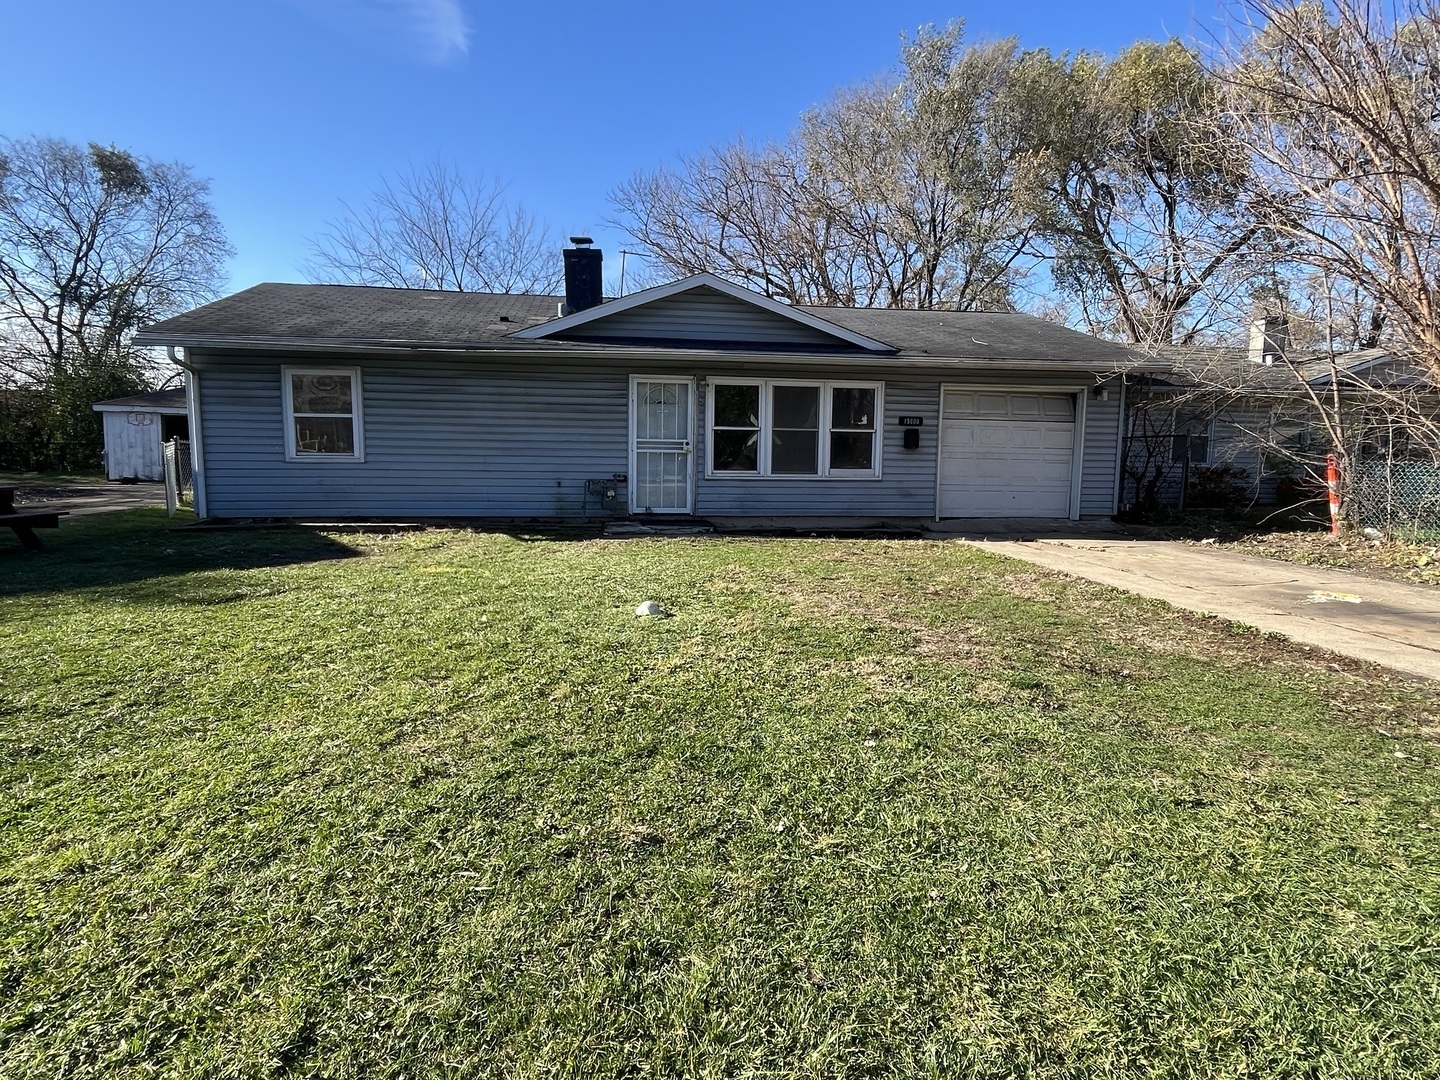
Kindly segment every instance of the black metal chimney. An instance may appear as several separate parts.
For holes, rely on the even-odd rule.
[[[591,247],[593,240],[586,236],[573,236],[569,238],[574,247],[564,249],[565,299],[566,313],[571,314],[597,306],[603,301],[602,288],[602,250]]]

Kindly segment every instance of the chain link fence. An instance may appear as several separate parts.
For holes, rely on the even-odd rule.
[[[1343,509],[1347,518],[1356,525],[1380,530],[1393,537],[1415,543],[1433,543],[1440,539],[1440,461],[1377,458],[1352,463],[1343,486]]]
[[[187,440],[173,439],[162,444],[163,454],[167,512],[172,517],[181,505],[193,505],[193,475],[190,444]]]

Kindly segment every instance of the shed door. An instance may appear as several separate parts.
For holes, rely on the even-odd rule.
[[[939,517],[1069,517],[1076,441],[1075,398],[1073,394],[946,389],[943,394],[939,497]]]
[[[635,513],[690,513],[692,505],[693,464],[692,459],[693,387],[690,380],[656,379],[633,377],[631,384],[632,461],[629,480],[631,511]]]

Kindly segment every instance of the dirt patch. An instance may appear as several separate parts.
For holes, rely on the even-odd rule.
[[[1221,543],[1225,547],[1251,554],[1307,565],[1330,567],[1409,584],[1440,588],[1440,547],[1411,544],[1396,540],[1374,539],[1352,534],[1333,537],[1327,533],[1305,532],[1285,532],[1253,535]]]
[[[858,619],[889,630],[901,632],[911,637],[913,652],[930,659],[975,661],[994,650],[971,627],[956,623],[936,625],[919,618],[886,609],[884,597],[872,597],[854,592],[826,592],[806,591],[785,587],[794,583],[778,583],[774,586],[786,589],[787,596],[797,612],[810,617],[823,618],[844,617]]]
[[[1163,526],[1126,525],[1127,531],[1142,539],[1170,540],[1221,547],[1254,555],[1298,564],[1343,570],[1397,582],[1440,588],[1440,546],[1368,537],[1352,530],[1334,537],[1325,528],[1267,529],[1262,524],[1225,517],[1194,516]]]

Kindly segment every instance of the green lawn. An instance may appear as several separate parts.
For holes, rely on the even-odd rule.
[[[0,1072],[7,1077],[854,1076],[1440,1076],[1440,715],[1434,696],[1380,672],[948,542],[664,538],[624,541],[471,533],[171,532],[157,511],[66,522],[37,556],[0,537]],[[661,600],[674,618],[635,620],[642,599]]]

